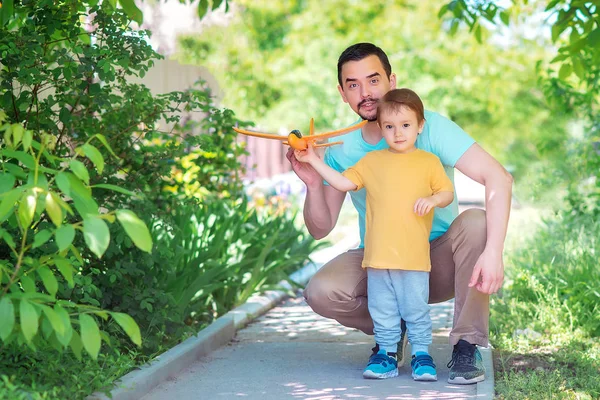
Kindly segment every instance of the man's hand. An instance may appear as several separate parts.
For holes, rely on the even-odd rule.
[[[502,286],[504,277],[504,268],[502,254],[494,251],[489,250],[486,248],[479,258],[476,263],[469,283],[469,287],[474,287],[479,291],[486,294],[492,294],[497,292]]]
[[[294,153],[294,149],[290,147],[287,152],[286,157],[289,161],[291,165],[293,170],[300,179],[308,186],[312,186],[322,184],[322,178],[310,164],[306,162],[302,162],[297,159]]]
[[[437,206],[437,201],[434,196],[422,198],[418,198],[414,206],[414,212],[419,216],[423,216],[427,214]]]

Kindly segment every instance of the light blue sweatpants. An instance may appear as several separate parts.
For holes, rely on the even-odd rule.
[[[432,342],[432,324],[430,316],[430,308],[428,304],[429,292],[429,273],[421,271],[394,270],[367,268],[368,278],[368,308],[374,324],[375,342],[388,352],[397,352],[397,346],[400,339],[401,318],[405,320],[408,332],[408,339],[411,344],[412,355],[419,351],[428,352],[429,346]]]

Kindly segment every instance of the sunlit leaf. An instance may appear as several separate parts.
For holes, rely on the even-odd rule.
[[[97,359],[101,344],[101,339],[99,329],[97,324],[93,317],[87,314],[80,314],[79,316],[81,339],[84,348],[90,355],[94,360]]]
[[[91,251],[100,259],[108,247],[110,240],[110,234],[109,229],[104,220],[96,217],[85,218],[83,224],[83,230],[85,242]]]
[[[38,315],[35,310],[33,305],[25,299],[21,299],[19,308],[20,314],[20,321],[22,332],[26,340],[30,342],[37,333],[39,325],[38,324]]]
[[[6,340],[11,333],[14,327],[15,321],[14,307],[12,301],[7,296],[3,296],[0,300],[0,340]]]
[[[144,223],[130,210],[117,210],[116,214],[119,221],[136,246],[142,250],[150,253],[152,249],[152,238],[148,229]]]
[[[122,327],[125,332],[136,345],[141,346],[141,335],[139,327],[132,317],[126,314],[122,313],[111,313],[110,315],[114,318],[117,323]]]

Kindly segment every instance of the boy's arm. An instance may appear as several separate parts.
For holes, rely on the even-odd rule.
[[[435,204],[435,207],[443,208],[451,204],[454,198],[454,193],[451,191],[441,191],[431,196],[432,199]]]
[[[344,192],[352,191],[357,189],[357,185],[337,171],[327,165],[315,152],[313,148],[310,145],[307,150],[295,152],[296,157],[299,161],[309,163],[319,175],[333,187],[338,190]]]

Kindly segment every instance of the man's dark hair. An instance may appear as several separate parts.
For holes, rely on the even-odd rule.
[[[392,71],[389,60],[385,52],[380,48],[371,43],[358,43],[349,47],[342,52],[338,60],[337,68],[338,70],[338,84],[343,87],[341,73],[342,75],[342,67],[346,62],[353,61],[359,61],[371,55],[376,55],[379,59],[386,73],[388,79],[389,79]]]

